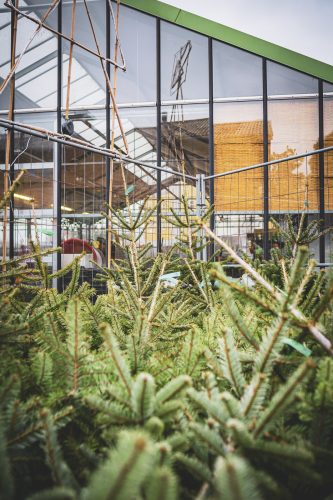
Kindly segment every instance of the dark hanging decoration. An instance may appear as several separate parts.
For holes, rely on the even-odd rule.
[[[74,133],[74,124],[72,120],[70,119],[66,119],[64,118],[62,122],[62,133],[66,135],[72,136]]]

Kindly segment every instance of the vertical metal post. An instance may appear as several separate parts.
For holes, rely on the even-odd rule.
[[[106,148],[110,149],[111,145],[111,137],[110,122],[111,118],[110,109],[110,97],[109,90],[107,84],[106,85],[106,128]],[[106,0],[106,57],[110,58],[111,49],[111,45],[110,10],[109,4]],[[106,200],[109,205],[112,201],[110,198],[111,169],[110,158],[106,155],[106,187]],[[109,228],[110,222],[106,218],[106,255],[109,256],[109,234],[110,226]],[[111,69],[110,64],[108,61],[106,64],[106,69],[109,79],[111,75]],[[110,254],[112,259],[112,252],[111,254]],[[109,262],[106,263],[109,265]]]
[[[319,156],[319,208],[320,228],[323,229],[325,228],[325,157],[323,152]],[[320,149],[324,147],[324,120],[323,97],[323,81],[319,79],[318,84],[319,104],[318,108],[319,116],[319,147]],[[325,234],[319,238],[319,257],[320,263],[325,263]]]
[[[209,82],[209,129],[208,133],[209,139],[209,175],[214,175],[214,122],[213,85],[213,42],[212,38],[208,38],[208,60]],[[214,187],[215,185],[214,178],[209,180],[209,197],[210,205],[214,205]],[[215,209],[210,218],[210,227],[212,231],[215,227]],[[214,252],[214,242],[211,242],[209,246],[209,255],[211,256]]]
[[[264,200],[263,207],[264,211],[263,224],[263,249],[264,259],[269,259],[269,168],[266,164],[264,167]],[[267,81],[267,61],[264,57],[262,60],[262,71],[263,93],[263,156],[264,162],[269,161],[268,140],[268,114]]]
[[[157,164],[161,165],[162,158],[161,149],[161,29],[160,20],[158,17],[156,20],[156,103],[157,121],[156,125],[157,143]],[[157,170],[157,201],[158,205],[157,210],[157,252],[161,252],[162,248],[161,233],[161,172]]]
[[[61,173],[62,165],[62,145],[57,142],[56,169],[56,199],[54,200],[54,204],[56,211],[56,240],[57,246],[61,246],[61,193],[62,195],[61,187],[62,171]],[[62,118],[61,114],[62,96],[62,38],[58,34],[57,45],[57,132],[61,134],[61,126]],[[57,25],[57,29],[61,34],[62,28],[62,2],[60,2],[57,8],[58,10]],[[61,269],[61,253],[58,252],[56,257],[57,261],[57,270]],[[57,288],[60,292],[62,288],[61,278],[57,280]]]
[[[53,161],[54,165],[53,172],[53,191],[52,189],[53,203],[52,216],[54,232],[53,230],[53,247],[58,247],[58,233],[57,229],[58,225],[57,215],[58,193],[58,181],[57,183],[58,175],[58,144],[53,142]],[[58,270],[57,255],[52,257],[52,269],[54,273]],[[55,277],[53,280],[53,287],[57,289],[57,280]],[[57,129],[57,119],[55,119],[53,125],[54,129]]]
[[[205,174],[196,174],[196,213],[197,217],[202,218],[205,214],[206,207],[205,184]],[[206,246],[197,253],[197,258],[204,261],[207,261],[207,248]],[[203,230],[198,231],[199,237],[199,246],[202,246],[204,244],[206,239]]]
[[[15,226],[14,221],[15,220],[14,213],[14,197],[15,196],[11,195],[9,205],[9,257],[11,260],[14,256],[14,230]],[[10,162],[9,181],[10,187],[14,181],[15,175],[15,168],[13,163],[14,157],[15,137],[15,133],[13,129],[7,132],[10,136],[10,152],[9,156]],[[16,51],[16,40],[13,38],[18,35],[14,32],[15,18],[16,14],[13,10],[11,13],[11,56],[14,49]],[[14,73],[11,84],[13,87],[13,91],[11,107],[11,113],[12,115],[10,119],[15,120],[15,73]]]

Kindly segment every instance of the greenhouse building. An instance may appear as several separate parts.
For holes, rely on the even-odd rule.
[[[156,0],[122,0],[118,12],[116,3],[100,0],[78,1],[22,0],[18,7],[14,0],[6,0],[1,7],[0,103],[1,193],[5,192],[20,172],[26,170],[6,210],[2,208],[1,254],[8,258],[25,253],[31,239],[37,232],[42,248],[63,247],[62,256],[48,256],[50,267],[59,268],[66,262],[66,253],[76,253],[99,242],[99,262],[103,264],[118,251],[108,236],[107,219],[101,214],[107,201],[115,209],[126,209],[126,198],[135,212],[146,198],[148,208],[160,203],[139,243],[151,243],[153,252],[166,250],[179,238],[179,229],[169,224],[167,217],[173,210],[182,218],[184,196],[195,214],[202,213],[210,204],[215,206],[210,226],[237,251],[250,253],[254,245],[266,258],[277,241],[272,217],[281,222],[287,213],[297,223],[301,213],[305,211],[307,223],[317,219],[323,228],[331,227],[333,220],[333,152],[327,149],[317,155],[315,151],[333,146],[333,68],[329,65]],[[323,266],[331,261],[331,237],[324,235],[311,246],[316,259]],[[17,66],[12,77],[10,73],[15,61]],[[116,152],[116,158],[106,154],[111,150]]]
[[[0,0],[0,500],[333,500],[333,60],[332,1],[263,0]]]

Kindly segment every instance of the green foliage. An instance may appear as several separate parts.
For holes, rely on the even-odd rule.
[[[199,222],[184,201],[184,217],[174,214],[172,223],[179,228],[181,237],[175,248],[154,258],[149,247],[138,247],[138,242],[154,211],[142,205],[137,215],[109,208],[113,232],[125,258],[112,262],[110,269],[100,269],[100,279],[107,281],[108,293],[96,297],[89,285],[78,286],[79,258],[62,271],[49,274],[38,241],[34,242],[29,258],[35,261],[34,269],[27,268],[22,257],[3,263],[0,287],[0,491],[3,499],[141,499],[145,500],[208,499],[326,499],[332,493],[333,439],[333,314],[332,309],[333,277],[329,271],[317,272],[306,248],[318,232],[314,225],[295,229],[291,223],[281,233],[286,242],[285,252],[275,249],[272,261],[252,264],[233,253],[224,242],[207,232],[209,215]],[[204,231],[227,251],[254,283],[251,287],[226,276],[221,265],[199,261],[198,255],[207,245],[201,240]],[[68,272],[72,273],[70,283],[61,294],[52,288],[52,281]],[[179,280],[170,284],[165,275],[176,272]]]

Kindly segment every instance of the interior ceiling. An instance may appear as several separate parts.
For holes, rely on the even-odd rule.
[[[66,205],[76,210],[81,211],[83,200],[85,203],[84,211],[92,211],[98,199],[103,199],[105,182],[105,159],[100,155],[82,151],[70,147],[66,147],[63,160],[62,180],[64,192],[66,196]],[[185,172],[190,174],[207,172],[208,125],[206,119],[201,119],[181,122],[162,123],[162,155],[164,163],[173,169],[180,171],[181,167],[181,156],[179,152],[182,151],[185,159]],[[30,164],[34,167],[23,180],[20,187],[20,193],[34,198],[36,202],[36,207],[42,206],[46,207],[52,203],[52,178],[45,173],[42,166],[47,162],[53,163],[53,148],[50,142],[33,139],[29,152],[22,154],[19,162]],[[132,203],[156,194],[156,173],[152,170],[133,165],[132,171],[127,163],[125,167],[127,186],[134,186],[130,196]],[[124,188],[120,165],[115,162],[113,173],[113,206],[123,206],[125,202]],[[134,128],[132,133],[140,134],[149,146],[151,151],[156,152],[156,129],[152,127]],[[167,198],[173,199],[176,195],[171,188],[179,182],[179,177],[169,174],[163,174],[161,184]],[[147,182],[148,178],[153,178],[153,182]],[[19,140],[24,140],[22,135]]]

